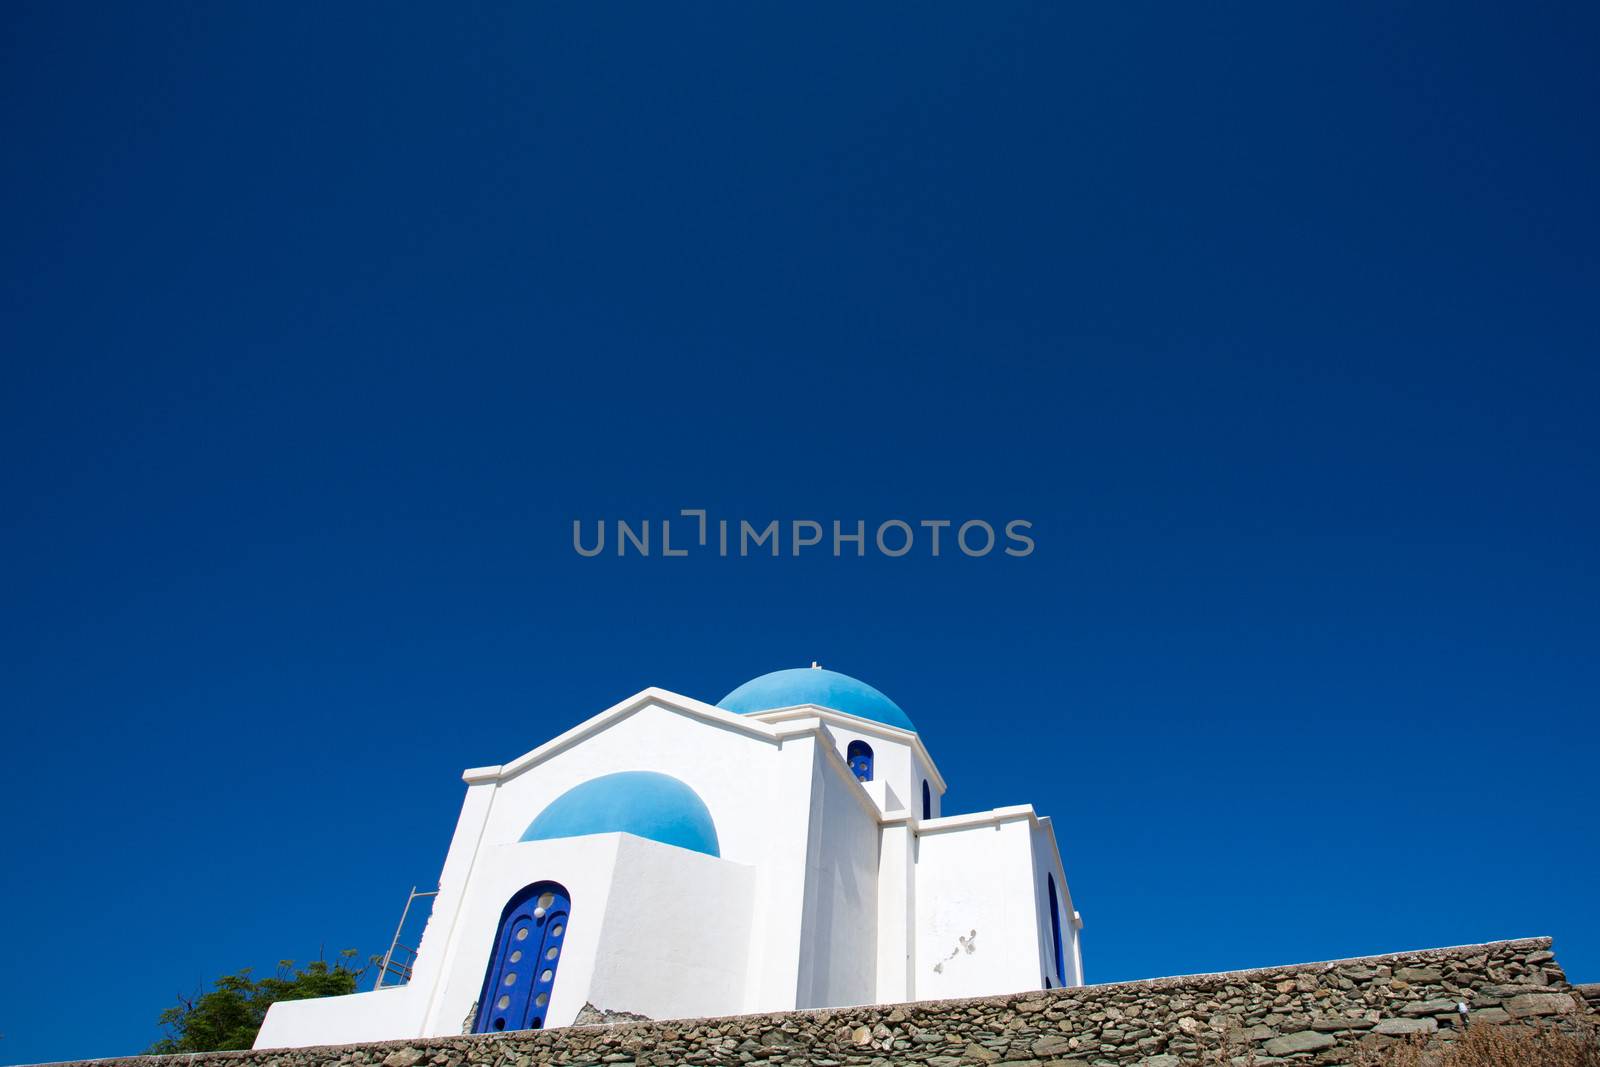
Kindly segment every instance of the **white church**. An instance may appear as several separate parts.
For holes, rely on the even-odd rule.
[[[274,1003],[257,1038],[256,1048],[292,1047],[564,1026],[614,1013],[668,1019],[995,994],[1082,984],[1079,928],[1050,820],[1025,804],[954,816],[942,813],[945,782],[907,714],[887,696],[861,681],[814,665],[755,677],[713,705],[663,690],[648,688],[509,763],[466,770],[467,792],[408,981],[346,996]]]

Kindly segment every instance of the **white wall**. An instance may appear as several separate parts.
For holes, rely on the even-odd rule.
[[[279,1002],[270,1006],[253,1045],[256,1049],[317,1046],[392,1039],[397,1037],[416,1036],[421,1009],[416,991],[406,985],[336,997]]]
[[[599,1009],[629,1011],[656,1019],[687,1018],[729,1014],[743,1001],[747,984],[755,869],[630,835],[617,835],[620,839],[600,944],[600,957],[593,970],[586,999]],[[566,981],[566,972],[558,971],[556,984]]]
[[[876,992],[875,1001],[881,1003],[912,1000],[916,913],[913,817],[902,812],[900,818],[881,825],[879,831],[877,924],[878,930]]]
[[[577,785],[606,774],[632,770],[656,771],[680,779],[703,799],[715,822],[722,857],[744,864],[762,861],[770,842],[761,792],[780,751],[777,742],[685,715],[652,702],[524,771],[497,782],[484,832],[486,844],[517,841],[533,819],[553,800]]]
[[[803,949],[795,1006],[802,1008],[873,1003],[876,999],[878,870],[879,827],[876,808],[844,766],[842,754],[827,752],[814,761],[810,797],[804,917],[800,938]]]
[[[900,797],[886,780],[878,778],[871,781],[860,783],[867,796],[872,799],[880,813],[902,812],[908,809],[905,799]]]
[[[766,861],[757,869],[750,952],[750,978],[743,1006],[745,1012],[787,1011],[795,1006],[804,947],[802,931],[809,881],[807,865],[813,771],[827,741],[808,731],[788,737],[782,742],[774,769],[752,788],[752,803],[766,817],[769,839]]]
[[[493,798],[493,787],[485,784],[469,786],[441,874],[438,892],[419,943],[411,980],[407,987],[418,991],[421,1009],[414,1034],[451,1033],[438,1025],[438,997],[443,975],[449,973],[457,941],[454,934],[460,916],[469,873],[476,862],[483,840],[483,831]]]
[[[916,839],[916,932],[913,997],[920,999],[990,995],[1040,988],[1038,931],[1033,882],[1034,869],[1029,818],[1023,817],[953,829],[923,822]]]

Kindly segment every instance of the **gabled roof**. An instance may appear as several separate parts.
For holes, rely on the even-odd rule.
[[[649,687],[601,712],[506,764],[473,768],[463,771],[463,780],[470,783],[505,780],[545,761],[648,706],[658,706],[723,729],[728,729],[753,738],[777,744],[785,737],[807,732],[804,728],[776,729],[768,725],[667,690]]]
[[[946,785],[917,734],[834,709],[809,704],[751,714],[738,714],[671,691],[651,686],[616,704],[506,764],[473,768],[463,771],[462,779],[469,784],[505,781],[584,741],[648,706],[657,706],[718,728],[730,730],[755,739],[779,745],[785,738],[820,733],[825,735],[831,752],[834,739],[825,726],[830,722],[857,732],[910,746],[924,763],[942,794]]]

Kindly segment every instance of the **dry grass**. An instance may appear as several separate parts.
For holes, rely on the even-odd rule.
[[[1593,1028],[1585,1024],[1569,1032],[1550,1026],[1503,1025],[1480,1023],[1469,1027],[1458,1040],[1429,1048],[1421,1036],[1377,1050],[1364,1049],[1355,1061],[1357,1067],[1600,1067],[1600,1043]]]
[[[1471,1026],[1457,1039],[1440,1041],[1433,1035],[1419,1035],[1377,1046],[1365,1043],[1355,1051],[1351,1067],[1600,1067],[1600,1033],[1587,1018],[1567,1018],[1563,1030],[1550,1023],[1518,1024],[1479,1023]],[[1255,1067],[1260,1053],[1252,1043],[1239,1041],[1231,1034],[1216,1035],[1214,1044],[1205,1041],[1196,1062],[1212,1067]]]

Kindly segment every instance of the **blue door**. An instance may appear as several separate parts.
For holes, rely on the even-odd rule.
[[[539,882],[516,893],[504,911],[482,990],[474,1033],[543,1028],[570,914],[570,901],[566,889],[555,882]]]

